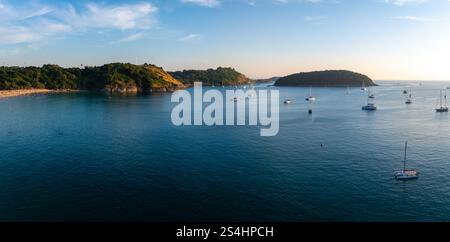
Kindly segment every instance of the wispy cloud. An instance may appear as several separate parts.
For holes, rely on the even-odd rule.
[[[190,3],[195,4],[200,6],[209,7],[216,7],[220,5],[220,1],[218,0],[181,0],[182,3]]]
[[[328,16],[321,15],[317,15],[319,16],[309,16],[305,17],[305,20],[308,22],[316,22],[314,23],[320,22],[328,18],[326,17]]]
[[[427,2],[429,0],[385,0],[386,4],[387,3],[393,4],[398,6],[402,6],[410,4],[415,4]]]
[[[34,43],[40,41],[44,41],[50,37],[60,36],[64,33],[86,31],[96,29],[100,31],[109,29],[121,31],[151,29],[157,23],[156,16],[158,8],[147,2],[130,4],[109,5],[93,3],[89,3],[76,8],[72,5],[68,5],[61,7],[33,4],[25,4],[18,6],[11,6],[0,0],[0,20],[2,23],[0,27],[0,44],[9,44]],[[134,35],[136,36],[128,36],[129,41],[142,36]],[[127,36],[122,40],[126,42]]]
[[[115,42],[116,43],[120,43],[136,41],[140,39],[145,35],[141,32],[142,33],[138,33],[130,35],[126,37]]]
[[[201,37],[201,35],[197,34],[190,34],[179,38],[178,41],[181,42],[191,42],[197,40],[199,40]]]
[[[394,16],[393,19],[409,21],[422,22],[435,22],[440,20],[438,19],[428,18],[413,16]]]

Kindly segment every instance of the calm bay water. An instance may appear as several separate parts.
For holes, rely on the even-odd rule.
[[[309,93],[309,88],[279,88],[281,98],[292,98],[294,103],[280,106],[280,133],[274,137],[259,137],[260,127],[174,127],[170,120],[171,109],[170,94],[130,97],[80,93],[74,94],[37,95],[0,100],[0,221],[441,221],[450,221],[450,164],[450,115],[434,113],[440,90],[450,83],[405,83],[381,82],[381,86],[373,88],[379,111],[369,113],[360,109],[366,100],[365,94],[355,87],[350,95],[345,95],[346,89],[334,88],[317,88],[312,90],[318,99],[312,106],[313,116],[308,115],[309,104],[303,100]],[[406,139],[410,145],[408,166],[419,169],[421,176],[419,180],[400,182],[393,179],[393,171],[402,167],[403,149]],[[410,106],[404,104],[405,99],[402,90],[413,89],[414,101]]]

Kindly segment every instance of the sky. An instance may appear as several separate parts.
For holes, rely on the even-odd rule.
[[[139,0],[135,1],[35,0],[0,0],[0,65],[37,66],[50,63],[68,67],[87,65],[100,65],[113,62],[152,63],[171,71],[175,70],[215,68],[219,66],[232,67],[252,78],[265,78],[307,71],[331,69],[345,69],[363,73],[376,80],[450,80],[450,0]]]

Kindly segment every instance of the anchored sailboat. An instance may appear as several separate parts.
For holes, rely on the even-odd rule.
[[[306,98],[306,102],[307,101],[313,102],[317,100],[316,99],[312,94],[312,86],[310,89],[310,93],[309,97]]]
[[[447,95],[444,96],[444,98],[445,102],[443,104],[442,95],[442,89],[440,92],[440,107],[436,108],[436,112],[447,112],[449,111],[449,107],[447,105]]]
[[[398,180],[417,179],[419,176],[419,175],[418,171],[410,169],[406,169],[407,154],[407,150],[408,144],[409,143],[405,142],[405,152],[404,159],[403,164],[404,162],[403,170],[395,172],[395,178]]]
[[[377,110],[377,106],[374,104],[376,103],[370,102],[371,97],[370,96],[370,92],[368,92],[367,105],[363,106],[362,109],[363,110],[369,111],[373,111]]]
[[[410,90],[409,94],[405,102],[405,104],[412,104],[412,91]]]
[[[366,91],[367,89],[365,85],[365,83],[366,82],[362,81],[362,85],[361,90]]]

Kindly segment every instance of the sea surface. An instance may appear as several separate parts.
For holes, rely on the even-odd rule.
[[[450,221],[450,116],[446,113],[440,114],[435,111],[440,89],[445,89],[450,83],[424,81],[421,86],[419,82],[379,82],[380,86],[373,88],[378,111],[370,112],[360,110],[367,100],[367,93],[355,87],[348,96],[345,88],[313,88],[312,92],[318,98],[314,104],[307,103],[304,98],[309,95],[309,88],[277,88],[280,92],[280,131],[276,137],[260,137],[260,126],[173,126],[170,117],[174,104],[170,103],[171,94],[139,96],[127,96],[80,93],[22,96],[0,100],[0,221]],[[409,142],[407,167],[420,170],[420,179],[411,181],[396,181],[392,172],[403,167],[404,141]],[[413,104],[405,105],[404,89],[413,91]],[[294,102],[288,106],[282,103],[285,98],[291,98]],[[256,88],[267,88],[265,83]],[[313,115],[306,113],[311,107]]]

